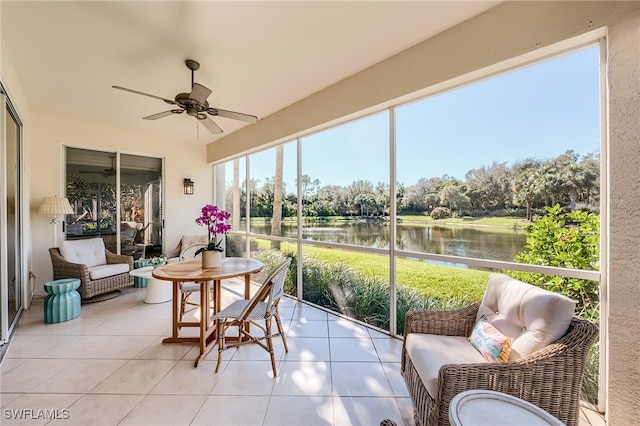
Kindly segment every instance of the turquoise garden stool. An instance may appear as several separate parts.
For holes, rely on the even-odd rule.
[[[80,285],[80,279],[61,279],[48,282],[44,284],[44,289],[48,295],[45,299],[44,306],[44,322],[49,324],[52,323],[57,323],[74,319],[80,315],[81,298],[77,290]]]
[[[147,279],[139,277],[134,277],[134,283],[133,287],[136,288],[142,288],[147,287],[148,284]],[[145,267],[150,265],[150,260],[148,259],[140,259],[134,261],[134,269]]]

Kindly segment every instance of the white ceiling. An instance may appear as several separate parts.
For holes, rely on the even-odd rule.
[[[32,112],[171,136],[177,142],[207,144],[249,124],[224,118],[214,119],[225,133],[214,136],[186,114],[149,121],[140,118],[170,109],[163,101],[113,89],[113,84],[171,99],[179,92],[190,92],[191,76],[183,61],[188,58],[197,60],[202,66],[195,74],[195,81],[214,91],[208,100],[211,106],[256,115],[260,119],[496,5],[497,1],[362,1],[350,2],[328,1],[315,2],[229,1],[94,1],[4,1],[0,2],[2,35]]]

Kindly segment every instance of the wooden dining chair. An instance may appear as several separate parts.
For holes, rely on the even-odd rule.
[[[243,299],[235,301],[212,317],[213,320],[218,321],[218,334],[217,338],[218,350],[218,359],[215,372],[219,370],[222,358],[222,353],[227,349],[238,347],[242,345],[255,343],[267,351],[270,355],[274,379],[277,375],[277,370],[272,339],[274,337],[281,336],[285,352],[289,352],[278,309],[278,304],[284,292],[283,288],[285,279],[291,263],[290,257],[274,269],[272,273],[266,278],[260,288],[250,300]],[[228,345],[225,336],[227,329],[236,326],[239,331],[238,340]],[[257,337],[250,333],[250,328],[244,326],[249,324],[259,329],[264,334]],[[270,333],[273,318],[275,318],[278,332],[274,334]],[[263,325],[258,321],[264,321]]]

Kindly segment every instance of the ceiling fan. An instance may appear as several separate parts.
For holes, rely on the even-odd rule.
[[[208,115],[213,116],[217,116],[244,121],[250,123],[255,123],[258,121],[257,117],[252,115],[211,107],[206,99],[213,91],[202,85],[194,82],[194,72],[199,69],[200,65],[196,60],[187,59],[185,62],[187,68],[191,70],[191,93],[180,93],[175,96],[175,100],[171,100],[142,92],[118,86],[111,86],[114,88],[161,100],[171,105],[175,105],[177,108],[143,117],[143,119],[150,120],[154,120],[168,116],[172,114],[180,114],[184,112],[191,116],[196,118],[203,126],[213,134],[223,133],[223,131]]]

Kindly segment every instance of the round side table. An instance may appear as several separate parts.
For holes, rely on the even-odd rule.
[[[80,315],[81,298],[77,290],[80,285],[80,279],[61,279],[48,282],[44,284],[44,289],[47,294],[44,303],[44,323],[57,323],[74,319]]]
[[[154,266],[141,267],[128,272],[131,276],[143,278],[147,281],[147,288],[144,302],[149,304],[164,303],[173,299],[173,291],[171,283],[159,280],[153,277],[152,274]]]
[[[488,390],[469,390],[457,394],[451,401],[449,408],[449,419],[452,426],[460,426],[487,425],[493,424],[506,426],[510,425],[517,426],[525,425],[532,426],[565,426],[562,422],[547,412],[529,402],[504,393]]]

